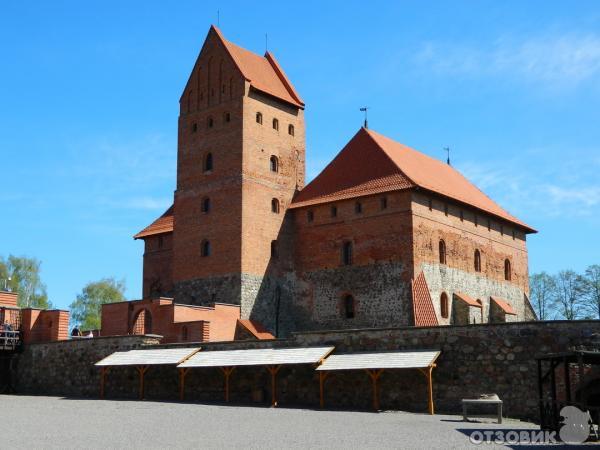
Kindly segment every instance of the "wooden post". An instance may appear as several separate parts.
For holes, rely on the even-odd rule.
[[[185,397],[185,377],[189,369],[190,368],[180,368],[179,371],[179,383],[180,393],[179,391],[180,397],[180,401],[183,401]]]
[[[379,408],[379,401],[378,380],[383,372],[384,369],[379,369],[375,370],[365,369],[372,381],[373,391],[373,409],[378,412]]]
[[[149,367],[147,366],[136,366],[136,368],[139,374],[139,399],[142,400],[144,399],[144,377]]]
[[[428,410],[429,414],[433,415],[435,414],[434,409],[433,395],[432,374],[433,369],[436,365],[434,364],[426,368],[419,368],[418,370],[426,377],[428,385]],[[465,412],[463,409],[463,415],[465,418]]]
[[[276,376],[281,367],[282,366],[279,365],[275,366],[268,366],[266,367],[268,371],[269,371],[271,375],[272,399],[272,405],[274,408],[277,404],[276,393]]]
[[[328,375],[328,371],[319,371],[320,392],[320,408],[324,408],[324,385]]]
[[[220,368],[224,375],[225,395],[225,402],[229,402],[229,378],[235,367],[222,367]]]
[[[109,367],[104,366],[106,367],[101,367],[100,372],[100,399],[104,399],[105,397],[105,378],[106,374],[109,370]]]

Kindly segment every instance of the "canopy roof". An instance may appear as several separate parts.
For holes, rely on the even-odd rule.
[[[173,205],[171,205],[162,215],[148,226],[134,236],[134,239],[144,238],[148,236],[167,233],[172,233],[174,224],[173,211]]]
[[[116,352],[108,356],[95,364],[97,366],[130,366],[153,365],[175,365],[184,361],[192,355],[200,350],[199,348],[169,348],[165,349],[132,350],[128,351]]]
[[[178,366],[179,368],[200,367],[221,367],[244,366],[279,365],[294,364],[316,364],[323,360],[327,355],[333,351],[334,347],[312,347],[269,349],[230,350],[224,351],[204,351],[196,353],[190,358]]]
[[[316,370],[321,371],[350,370],[363,369],[401,369],[424,368],[431,367],[439,355],[441,351],[387,351],[383,352],[365,352],[342,354],[335,354],[328,357]]]

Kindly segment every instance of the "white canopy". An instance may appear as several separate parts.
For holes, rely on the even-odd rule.
[[[163,349],[135,350],[116,352],[108,356],[95,364],[97,366],[132,366],[155,365],[175,365],[184,361],[189,357],[200,350],[199,348],[167,348]]]
[[[266,349],[233,350],[221,351],[202,351],[195,354],[184,362],[178,365],[179,368],[204,367],[222,367],[245,366],[263,366],[293,364],[316,364],[323,360],[327,355],[333,351],[334,347],[314,347]]]
[[[432,366],[440,353],[439,351],[383,351],[381,352],[362,352],[342,354],[335,354],[328,357],[316,370],[323,371],[366,369],[397,369],[426,368]]]

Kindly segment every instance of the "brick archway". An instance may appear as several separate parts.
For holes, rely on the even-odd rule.
[[[148,334],[152,334],[152,315],[148,309],[143,309],[137,313],[133,322],[132,330],[132,334],[137,335]]]

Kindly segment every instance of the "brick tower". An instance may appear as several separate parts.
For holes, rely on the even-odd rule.
[[[302,101],[272,55],[268,52],[262,57],[226,41],[214,25],[210,30],[181,97],[178,136],[177,186],[174,205],[172,280],[176,302],[205,305],[217,302],[240,304],[243,318],[257,319],[275,332],[282,298],[288,290],[285,285],[285,273],[291,269],[291,232],[286,212],[296,191],[303,187],[305,166],[305,132]]]

